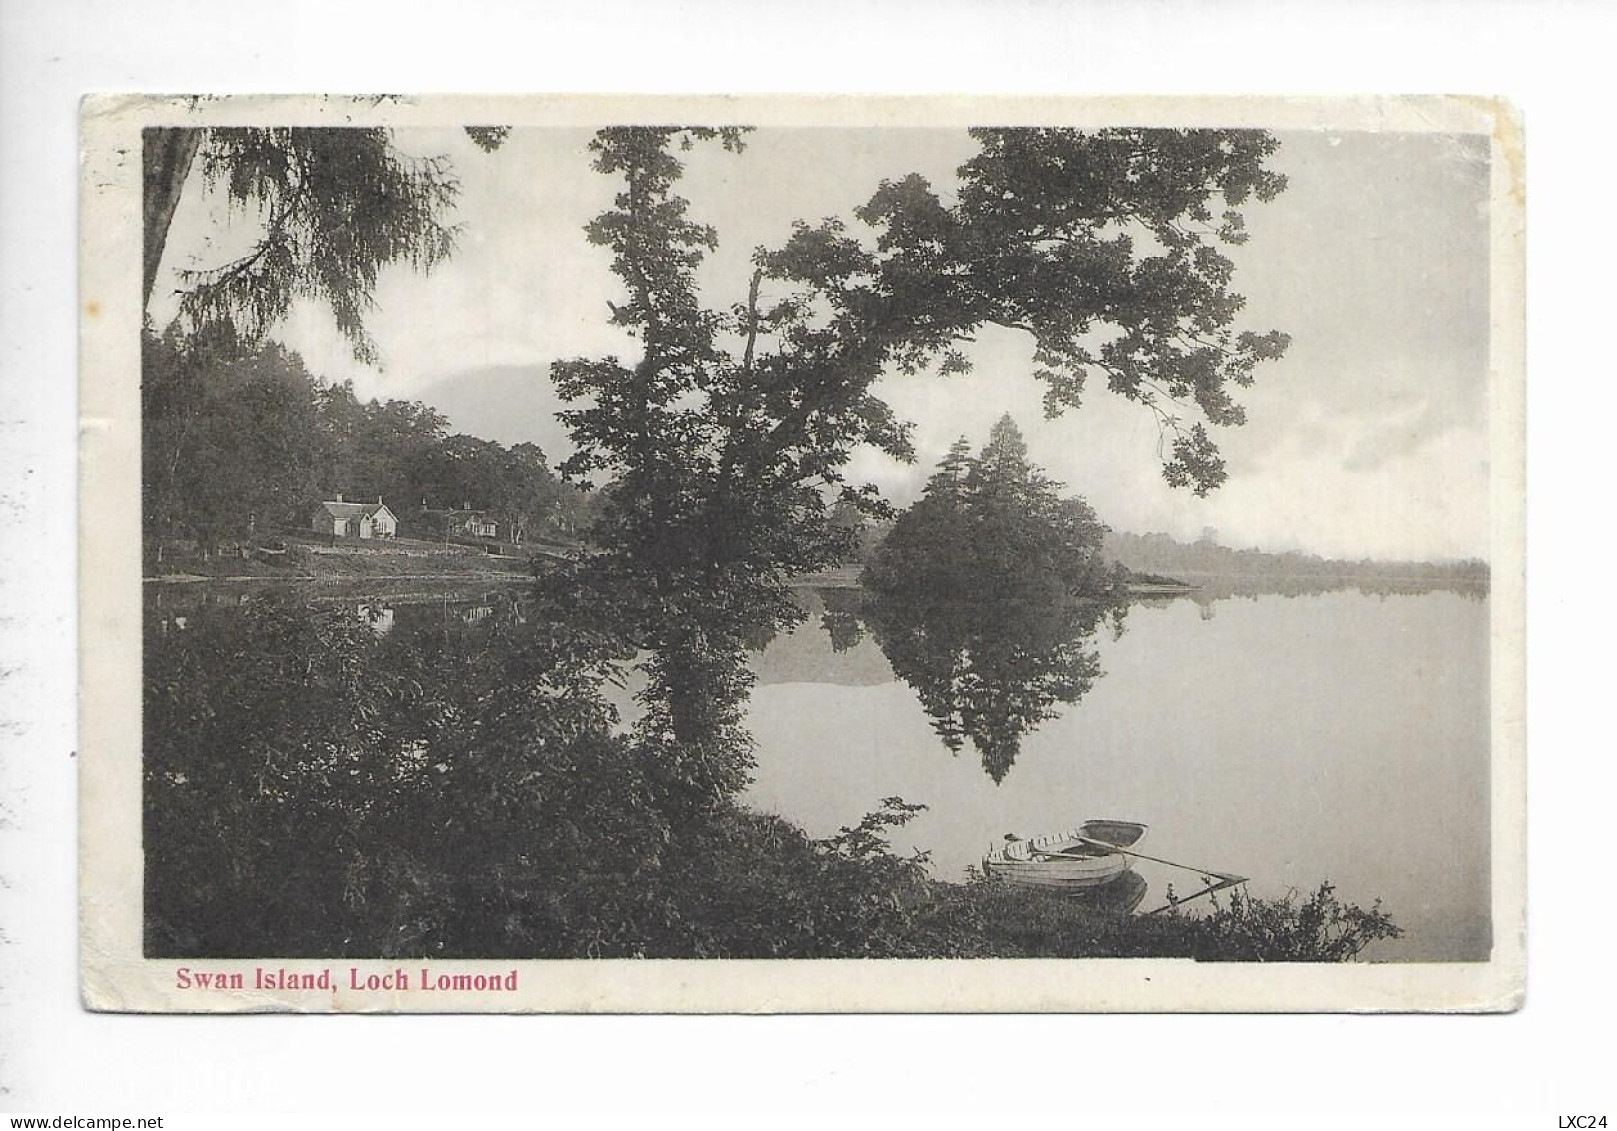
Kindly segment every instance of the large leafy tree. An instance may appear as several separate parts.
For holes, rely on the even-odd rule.
[[[170,332],[161,338],[147,335],[143,343],[143,501],[148,535],[160,546],[165,538],[184,538],[196,541],[205,554],[230,541],[305,523],[309,503],[320,493],[325,467],[316,384],[296,355],[274,344],[246,350],[228,329],[219,329],[192,340]]]
[[[1109,390],[1149,409],[1172,444],[1163,469],[1169,482],[1204,494],[1224,481],[1224,466],[1208,429],[1245,422],[1232,390],[1252,383],[1258,364],[1281,355],[1289,341],[1282,332],[1238,330],[1234,324],[1245,300],[1230,289],[1234,265],[1220,247],[1246,242],[1242,205],[1271,199],[1285,188],[1285,179],[1264,166],[1279,143],[1258,131],[975,129],[980,152],[960,168],[956,203],[950,206],[918,175],[883,184],[856,217],[875,232],[873,249],[836,219],[798,228],[781,253],[762,258],[772,276],[809,287],[814,305],[830,312],[823,325],[841,346],[831,355],[862,391],[889,364],[909,372],[936,360],[947,373],[968,364],[958,347],[988,325],[1022,330],[1032,338],[1035,375],[1046,384],[1045,409],[1050,416],[1080,406],[1090,377],[1104,377]]]
[[[367,501],[380,495],[401,512],[418,503],[419,488],[415,470],[434,459],[437,453],[458,444],[478,442],[468,437],[447,437],[448,420],[425,403],[397,400],[361,402],[355,397],[350,382],[321,389],[322,412],[328,429],[326,447],[330,454],[327,490],[346,490],[354,500]]]
[[[467,506],[490,513],[497,521],[502,539],[517,545],[541,530],[559,527],[564,496],[574,492],[555,477],[541,448],[533,443],[519,443],[508,449],[495,442],[464,435],[454,435],[425,449],[417,460],[408,463],[409,507],[421,501],[435,508],[451,509]]]
[[[603,130],[591,144],[597,170],[622,182],[613,207],[588,225],[589,240],[610,250],[626,296],[613,306],[613,322],[640,340],[639,359],[599,358],[558,362],[552,373],[562,396],[582,405],[564,414],[578,449],[564,471],[606,473],[616,488],[593,528],[600,550],[591,567],[632,587],[639,602],[638,644],[653,650],[644,738],[663,742],[697,795],[732,792],[743,781],[746,759],[736,706],[748,683],[738,656],[746,632],[796,616],[783,585],[788,576],[845,559],[853,532],[833,519],[839,501],[873,515],[885,510],[872,487],[848,482],[845,468],[861,445],[911,460],[910,431],[875,390],[884,374],[967,368],[961,346],[989,325],[1028,333],[1050,413],[1078,406],[1090,375],[1153,413],[1172,445],[1163,467],[1169,482],[1204,492],[1221,483],[1225,469],[1205,425],[1232,426],[1244,419],[1230,388],[1249,384],[1259,363],[1283,352],[1285,335],[1235,330],[1242,299],[1229,289],[1233,266],[1218,246],[1244,240],[1240,205],[1281,192],[1285,181],[1263,165],[1277,143],[1258,131],[973,130],[980,152],[962,167],[955,203],[948,205],[919,175],[883,184],[856,216],[863,233],[836,219],[797,228],[780,248],[759,251],[744,299],[724,308],[703,304],[695,270],[719,239],[676,192],[686,150],[706,141],[740,152],[743,136],[734,130],[632,127]]]
[[[1282,331],[1237,330],[1236,319],[1246,300],[1230,289],[1235,265],[1220,247],[1247,242],[1242,206],[1271,200],[1285,188],[1285,178],[1264,166],[1279,144],[1264,132],[1232,130],[1104,130],[1092,134],[1069,130],[973,130],[982,151],[962,168],[959,202],[941,221],[967,267],[960,285],[968,318],[984,307],[983,320],[1023,329],[1034,338],[1036,374],[1046,383],[1046,413],[1079,407],[1089,377],[1103,376],[1110,391],[1148,407],[1174,442],[1164,469],[1168,482],[1204,494],[1222,483],[1226,471],[1204,423],[1219,427],[1243,424],[1246,417],[1231,388],[1250,386],[1259,363],[1280,357],[1290,340]],[[910,179],[892,216],[939,214],[936,198]]]

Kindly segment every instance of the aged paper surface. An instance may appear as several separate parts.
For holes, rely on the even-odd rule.
[[[1506,107],[1465,99],[1309,100],[200,98],[101,97],[86,100],[83,127],[81,963],[86,1004],[97,1010],[200,1011],[1035,1011],[1037,1010],[1506,1010],[1522,1000],[1524,970],[1524,761],[1522,720],[1522,152],[1519,128]],[[1012,828],[1022,839],[1057,833],[1090,818],[1137,818],[1153,828],[1139,845],[1141,874],[1157,854],[1195,865],[1178,877],[1180,896],[1197,888],[1195,872],[1249,875],[1259,899],[1342,876],[1362,877],[1342,898],[1361,905],[1387,893],[1389,911],[1406,928],[1400,943],[1348,963],[1197,961],[1188,958],[765,958],[774,939],[739,957],[528,957],[499,941],[486,957],[442,957],[466,895],[425,928],[415,918],[388,929],[421,934],[393,947],[380,934],[311,957],[253,943],[276,934],[295,902],[267,889],[262,924],[253,927],[252,898],[220,899],[221,878],[241,871],[283,884],[292,873],[237,856],[254,821],[251,804],[242,813],[191,812],[191,827],[208,826],[227,867],[191,885],[183,873],[156,892],[147,866],[177,855],[145,819],[153,812],[183,828],[153,789],[199,794],[208,767],[154,774],[146,741],[184,750],[185,731],[153,732],[153,697],[162,677],[217,716],[231,705],[206,699],[220,668],[249,662],[264,643],[194,655],[191,642],[205,620],[259,599],[299,537],[246,520],[246,533],[203,547],[202,564],[174,565],[215,536],[189,511],[212,478],[167,498],[178,517],[160,513],[153,470],[142,471],[142,324],[156,337],[183,315],[181,291],[233,261],[250,284],[254,251],[232,225],[291,223],[299,218],[247,203],[254,176],[275,179],[275,144],[244,147],[208,166],[207,152],[168,204],[168,248],[142,279],[143,230],[151,228],[152,192],[143,193],[143,146],[161,129],[211,130],[229,142],[272,128],[389,129],[404,148],[436,152],[460,127],[510,127],[504,145],[457,151],[461,227],[448,262],[423,275],[388,265],[370,281],[359,309],[373,350],[335,333],[330,291],[302,290],[269,337],[329,385],[352,380],[359,400],[421,400],[449,413],[454,430],[514,444],[536,436],[560,464],[552,432],[491,434],[528,405],[442,404],[444,363],[421,363],[437,337],[456,337],[469,372],[614,353],[633,359],[636,340],[593,325],[619,318],[628,304],[579,226],[612,205],[614,184],[588,169],[593,131],[650,124],[756,127],[733,170],[692,154],[682,192],[693,219],[745,242],[705,300],[747,322],[747,253],[791,237],[790,220],[820,223],[815,187],[858,179],[845,193],[849,208],[869,199],[883,179],[908,185],[906,161],[932,162],[935,181],[960,160],[954,142],[968,127],[1266,131],[1313,161],[1290,170],[1287,192],[1315,196],[1314,212],[1265,228],[1263,204],[1246,209],[1251,245],[1236,243],[1234,288],[1252,303],[1234,326],[1263,333],[1269,311],[1293,311],[1289,358],[1259,369],[1242,434],[1287,433],[1280,451],[1243,458],[1233,448],[1228,480],[1211,498],[1227,497],[1248,473],[1269,487],[1214,512],[1160,501],[1157,455],[1180,422],[1176,408],[1103,452],[1107,461],[1133,460],[1148,488],[1106,484],[1094,465],[1060,461],[1093,434],[1048,432],[999,386],[958,385],[963,417],[921,396],[898,405],[916,419],[916,479],[857,463],[857,476],[879,481],[902,510],[943,455],[954,427],[976,448],[1003,412],[1029,433],[1029,454],[1084,495],[1113,530],[1141,534],[1171,526],[1180,543],[1312,553],[1329,561],[1486,561],[1486,593],[1419,603],[1430,577],[1398,574],[1391,590],[1354,583],[1401,617],[1367,643],[1339,622],[1363,622],[1360,607],[1320,606],[1295,641],[1276,638],[1325,587],[1239,589],[1220,597],[1219,580],[1196,586],[1202,622],[1232,624],[1233,610],[1271,609],[1279,619],[1214,642],[1217,666],[1258,667],[1259,656],[1317,678],[1288,688],[1246,687],[1246,697],[1150,726],[1163,700],[1122,701],[1084,742],[1122,751],[1129,774],[1145,738],[1175,747],[1163,776],[1138,794],[1107,782],[1061,744],[1078,768],[1067,778],[1038,778],[1058,755],[1038,747],[1130,679],[1129,653],[1102,650],[1097,694],[1073,713],[1051,708],[1012,742],[974,730],[958,709],[925,717],[904,684],[927,697],[890,643],[875,686],[901,694],[916,723],[900,736],[928,766],[963,767],[974,775],[957,785],[886,766],[835,761],[835,746],[901,744],[876,713],[893,708],[823,690],[861,682],[828,662],[860,653],[765,652],[746,720],[756,747],[751,790],[740,803],[803,825],[813,838],[856,824],[901,779],[907,800],[929,805],[914,838],[933,853],[933,876],[960,881],[959,841],[996,842]],[[1405,663],[1432,691],[1378,722],[1374,697],[1343,714],[1336,701],[1352,694],[1331,664],[1352,656],[1348,674]],[[425,605],[416,591],[321,589],[323,609],[354,606],[384,632],[400,633]],[[335,907],[375,906],[388,860],[349,856]],[[1308,260],[1309,240],[1340,216],[1375,232],[1331,267]],[[1120,639],[1150,642],[1190,596],[1152,592],[1137,567],[1138,595],[1168,606],[1136,614]],[[1332,324],[1331,312],[1386,289],[1420,302],[1385,321]],[[1377,216],[1404,217],[1410,231],[1451,223],[1458,235],[1411,248],[1378,243]],[[436,591],[441,625],[498,620],[496,605]],[[1281,365],[1294,367],[1298,388],[1337,389],[1300,408],[1260,400],[1268,385],[1284,386]],[[1364,180],[1309,183],[1332,150],[1358,151]],[[462,523],[493,505],[482,499],[420,499],[419,513]],[[395,534],[374,510],[309,553]],[[1013,791],[1030,778],[1063,793],[1060,821]],[[1395,342],[1408,372],[1386,376],[1356,340]],[[1108,395],[1104,371],[1058,421],[1075,427]],[[1230,825],[1228,837],[1177,833],[1158,811]],[[1480,762],[1416,769],[1423,750],[1465,749]],[[997,364],[1031,369],[1030,349],[972,356],[978,373]],[[1367,749],[1397,754],[1368,778],[1331,759],[1365,758]],[[1273,744],[1256,770],[1233,761],[1253,734]],[[1305,449],[1335,448],[1345,479],[1327,479]],[[1320,841],[1319,869],[1293,876],[1289,857]],[[308,501],[343,506],[342,483],[329,474]],[[279,806],[300,787],[262,785],[252,802]],[[536,341],[510,339],[503,312],[534,323]],[[343,169],[304,170],[311,184],[342,190]],[[217,570],[216,555],[256,557],[239,575]],[[164,666],[177,656],[194,669],[143,670],[144,644]],[[418,500],[400,501],[400,546],[408,539]],[[258,404],[230,427],[251,432],[270,409]],[[323,249],[340,259],[342,223],[330,224]],[[196,457],[193,439],[169,443],[176,464]],[[283,736],[242,732],[242,745],[275,747]],[[1228,764],[1197,761],[1201,747],[1222,747]],[[1195,702],[1195,679],[1173,676],[1185,703]],[[1465,697],[1465,662],[1473,663],[1480,696]],[[765,173],[742,183],[740,169],[755,158]],[[1397,794],[1421,795],[1422,811],[1395,804]],[[242,199],[231,209],[232,178],[242,168]],[[1394,658],[1355,649],[1411,646]],[[450,882],[481,882],[438,862]],[[329,687],[286,687],[315,701]],[[803,749],[794,736],[813,733],[825,746]],[[288,870],[323,866],[280,854]],[[1265,720],[1257,730],[1232,729],[1232,719]],[[912,843],[903,827],[891,835],[895,849]],[[210,520],[222,530],[242,525],[231,515]],[[1133,812],[1096,810],[1098,804],[1133,804]],[[1384,809],[1390,826],[1378,827],[1367,815]],[[818,726],[830,717],[847,723],[841,732]],[[208,173],[217,197],[209,206],[203,196]],[[497,245],[516,240],[526,261]]]

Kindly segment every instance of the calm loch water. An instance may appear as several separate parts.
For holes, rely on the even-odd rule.
[[[1091,642],[1103,672],[1077,702],[1054,704],[1054,715],[1023,734],[1013,766],[996,785],[970,741],[951,754],[912,686],[899,678],[870,634],[838,651],[817,616],[761,653],[750,713],[759,762],[747,801],[825,836],[894,794],[931,808],[893,836],[895,847],[925,849],[939,877],[956,879],[1006,833],[1029,835],[1070,828],[1088,817],[1138,820],[1151,826],[1141,851],[1201,867],[1250,876],[1254,895],[1279,896],[1332,880],[1343,900],[1366,905],[1379,896],[1406,934],[1366,951],[1367,959],[1415,961],[1486,959],[1490,945],[1489,886],[1488,602],[1449,592],[1381,596],[1335,591],[1321,595],[1236,597],[1203,605],[1184,599],[1133,606],[1120,637],[1100,630]],[[1181,896],[1199,886],[1193,874],[1142,863],[1151,888],[1141,909],[1158,906],[1170,881]]]
[[[1379,596],[1352,591],[1156,601],[1131,605],[1119,634],[1109,616],[1091,611],[976,601],[968,608],[866,603],[850,591],[804,591],[809,621],[752,655],[758,679],[747,710],[758,761],[745,803],[781,814],[816,836],[831,835],[894,795],[930,808],[891,837],[897,850],[926,850],[936,876],[956,881],[1007,833],[1030,836],[1072,828],[1087,818],[1119,818],[1151,826],[1140,850],[1193,866],[1251,877],[1252,894],[1274,898],[1332,881],[1342,900],[1366,906],[1379,897],[1406,935],[1373,945],[1365,959],[1416,961],[1481,960],[1490,949],[1487,599],[1445,591]],[[314,618],[340,607],[363,610],[385,640],[458,639],[457,648],[496,653],[522,639],[523,587],[379,598],[339,592],[280,594]],[[252,595],[229,586],[147,593],[149,639],[182,645],[205,620],[234,624]],[[1170,882],[1181,896],[1199,887],[1197,874],[1141,862],[1150,887],[1141,910],[1161,905]],[[638,678],[612,696],[630,717]],[[203,665],[191,678],[212,680],[217,670]]]

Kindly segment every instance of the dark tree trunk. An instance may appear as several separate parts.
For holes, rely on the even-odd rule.
[[[148,128],[143,131],[143,266],[144,270],[142,308],[148,303],[165,247],[169,227],[204,132],[198,128]]]

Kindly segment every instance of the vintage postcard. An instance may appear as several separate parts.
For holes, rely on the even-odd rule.
[[[1510,107],[1478,98],[1320,100],[105,96],[82,108],[82,977],[95,1010],[588,1012],[1510,1010],[1524,994],[1522,135]]]

